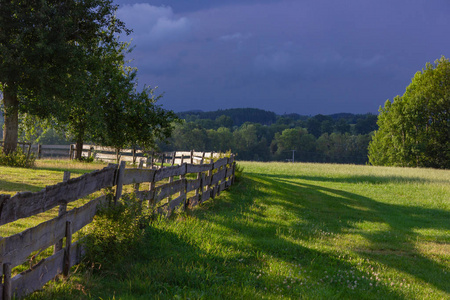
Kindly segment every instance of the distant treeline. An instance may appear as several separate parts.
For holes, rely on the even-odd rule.
[[[159,142],[157,151],[173,151],[183,149],[194,149],[198,151],[231,151],[237,154],[237,159],[242,160],[267,161],[287,161],[292,159],[294,149],[295,161],[345,163],[364,164],[368,162],[368,144],[371,139],[373,131],[377,129],[377,116],[373,114],[356,114],[344,113],[329,115],[304,116],[297,114],[291,114],[277,115],[273,112],[250,108],[231,109],[208,112],[194,111],[177,113],[182,122],[176,124],[172,135],[167,143]],[[21,141],[44,144],[70,144],[70,138],[52,128],[39,129],[31,138],[21,134]]]
[[[195,111],[177,113],[178,117],[187,121],[188,122],[192,122],[200,119],[209,120],[216,120],[222,116],[229,117],[235,126],[240,126],[246,122],[257,123],[264,125],[270,125],[276,122],[278,116],[273,112],[252,108],[238,108],[236,109],[231,109],[212,111],[209,112]]]
[[[230,109],[210,112],[194,111],[178,113],[183,122],[176,124],[173,134],[168,143],[161,143],[157,145],[164,151],[172,151],[178,149],[194,149],[200,151],[226,151],[230,150],[238,155],[237,158],[241,160],[272,161],[272,160],[285,161],[292,159],[294,149],[295,161],[347,163],[364,164],[368,162],[367,151],[372,132],[377,129],[377,116],[372,114],[355,114],[345,113],[330,115],[303,116],[298,114],[277,115],[272,112],[250,108]]]

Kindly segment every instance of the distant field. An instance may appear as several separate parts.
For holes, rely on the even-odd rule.
[[[265,299],[450,299],[450,170],[411,169],[345,165],[240,162],[245,174],[230,190],[190,212],[169,220],[163,219],[155,221],[146,229],[143,241],[130,255],[108,266],[97,266],[94,270],[87,266],[79,268],[68,280],[51,284],[42,292],[34,294],[31,299]],[[0,188],[11,183],[12,179],[3,179],[5,169],[0,167]],[[31,176],[21,182],[24,187],[35,186]],[[14,177],[22,177],[19,171]]]

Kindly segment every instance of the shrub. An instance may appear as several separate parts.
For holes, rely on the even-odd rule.
[[[235,167],[235,181],[240,181],[240,179],[242,176],[244,171],[244,167],[239,164],[236,164]]]
[[[9,154],[4,154],[2,150],[4,149],[0,148],[0,166],[19,167],[26,168],[30,168],[34,167],[36,158],[34,154],[30,153],[29,155],[25,154],[21,148],[17,148],[17,150],[16,151]]]
[[[84,232],[86,235],[83,242],[86,247],[86,253],[85,260],[89,265],[98,264],[104,266],[113,265],[121,261],[133,248],[142,238],[145,229],[148,225],[152,216],[147,209],[143,209],[141,201],[133,195],[124,195],[121,200],[115,205],[112,204],[101,206],[93,222],[89,224]]]

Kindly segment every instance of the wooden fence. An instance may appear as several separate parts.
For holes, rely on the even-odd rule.
[[[21,148],[23,152],[29,154],[27,155],[34,154],[37,158],[50,157],[70,157],[71,151],[71,145],[48,145],[34,144],[23,142],[19,142],[17,146]],[[0,146],[3,146],[3,141],[0,140]]]
[[[15,195],[0,195],[0,226],[23,218],[27,218],[59,206],[58,216],[20,233],[5,237],[0,237],[0,259],[1,263],[0,274],[3,280],[0,286],[0,299],[20,298],[41,288],[48,282],[60,274],[67,276],[71,267],[79,263],[83,252],[82,243],[72,241],[72,235],[91,222],[96,214],[98,205],[107,202],[106,196],[99,197],[80,207],[67,211],[67,204],[106,188],[115,187],[114,204],[121,197],[124,185],[132,185],[135,195],[140,199],[142,204],[152,208],[155,213],[171,214],[175,209],[189,209],[219,194],[234,183],[235,162],[234,155],[222,158],[214,158],[214,153],[196,153],[192,151],[182,153],[182,158],[178,162],[175,155],[171,157],[173,164],[166,167],[148,165],[148,169],[143,167],[145,160],[141,160],[139,168],[125,168],[124,160],[118,165],[111,164],[103,169],[70,180],[66,175],[64,181],[52,186],[48,186],[39,192],[22,192]],[[34,264],[31,259],[50,247],[54,247],[53,254]],[[30,268],[12,277],[12,269],[26,262],[30,262]],[[148,189],[140,190],[141,183],[148,183]],[[185,177],[189,174],[196,174],[192,176]],[[65,238],[65,243],[63,248],[63,238]]]
[[[120,150],[110,147],[91,145],[83,145],[82,153],[82,157],[93,157],[94,160],[99,160],[107,162],[112,162],[125,161],[130,163],[137,164],[144,158],[144,166],[151,166],[164,164],[167,165],[179,164],[184,159],[189,162],[188,156],[191,160],[190,163],[199,163],[202,159],[209,158],[218,158],[221,154],[213,152],[204,152],[182,151],[160,153],[153,151],[147,151],[136,149],[120,149]],[[46,157],[56,157],[74,159],[76,156],[76,144],[64,145],[44,145],[19,142],[18,145],[24,153],[33,154],[39,159]],[[4,143],[0,139],[0,147]],[[203,153],[205,153],[205,157],[202,157]]]
[[[111,147],[107,147],[91,145],[83,145],[82,157],[93,157],[93,159],[109,162],[126,161],[137,165],[139,161],[144,160],[144,165],[154,166],[156,164],[163,164],[167,165],[180,164],[182,160],[183,162],[198,163],[203,159],[217,158],[221,155],[220,153],[210,152],[180,151],[159,153],[154,151],[147,151],[136,149],[124,149],[118,150]],[[71,159],[75,158],[76,154],[75,145],[72,144],[69,151]]]

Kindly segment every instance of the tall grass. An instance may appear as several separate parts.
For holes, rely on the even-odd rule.
[[[142,240],[126,255],[106,265],[90,263],[78,268],[68,280],[50,284],[44,291],[31,295],[31,299],[283,299],[450,299],[450,171],[425,169],[405,169],[347,165],[267,163],[239,162],[244,168],[244,176],[228,191],[188,213],[182,213],[169,220],[161,218],[151,221],[145,230]]]

